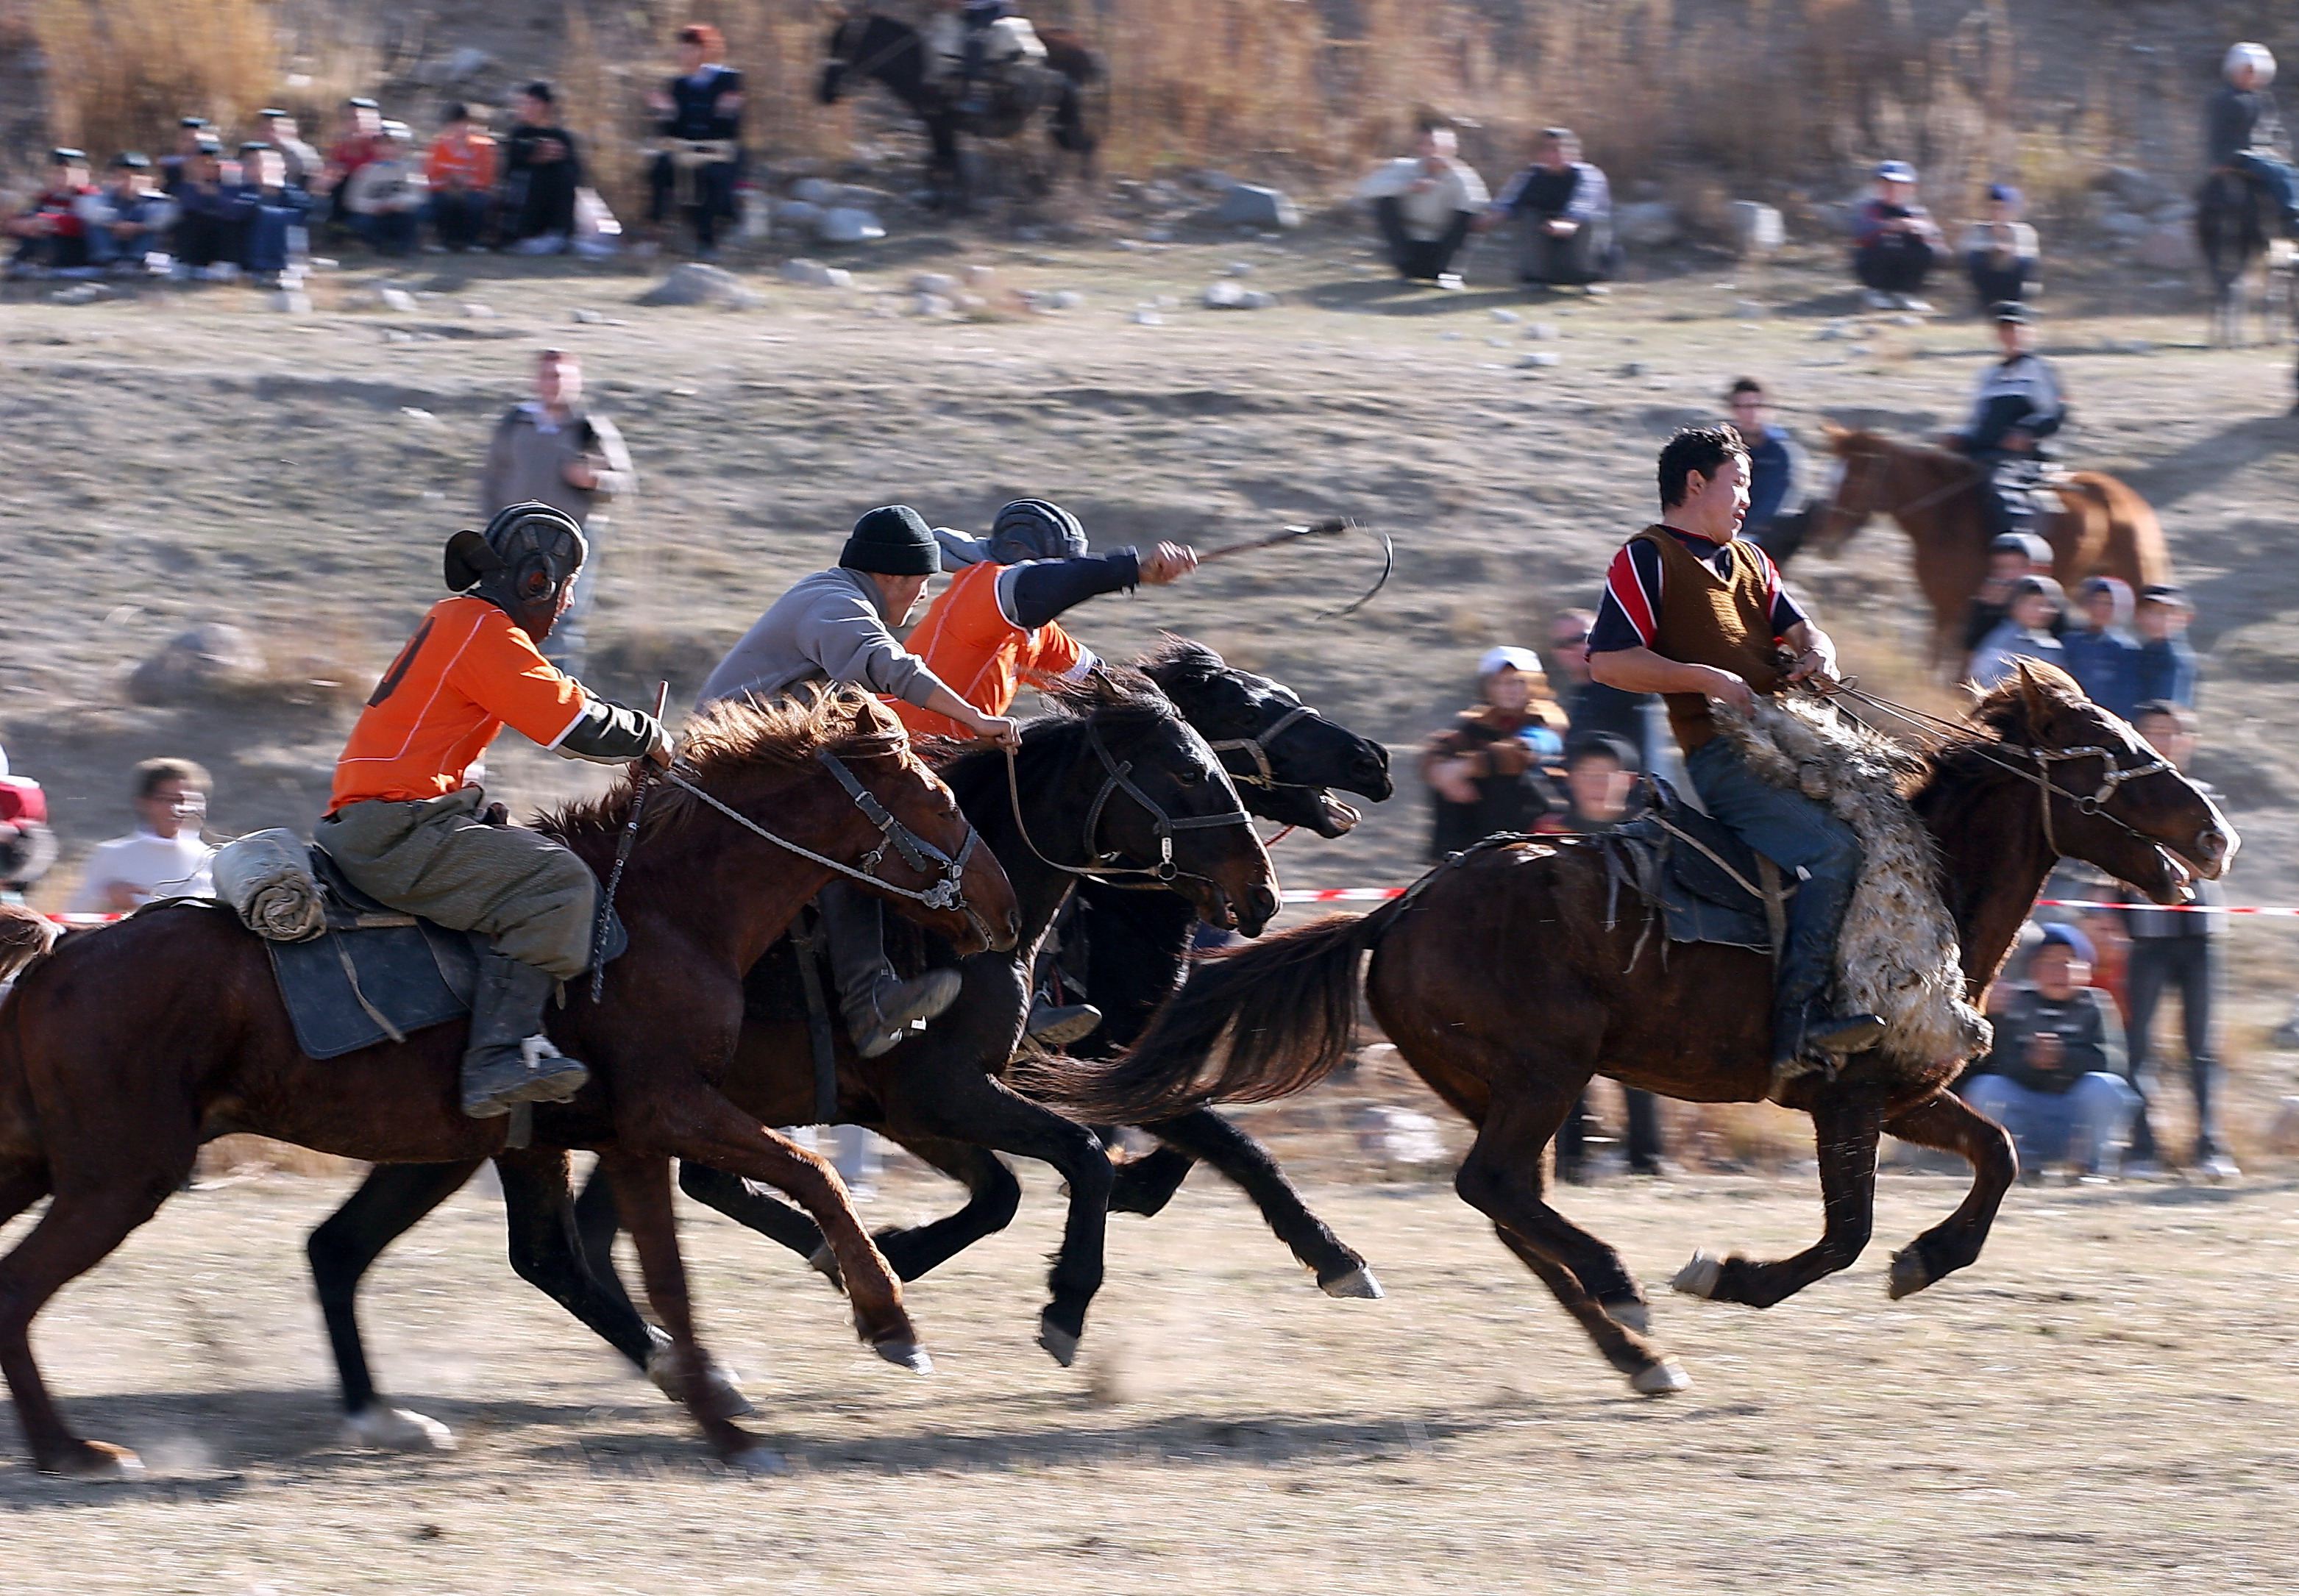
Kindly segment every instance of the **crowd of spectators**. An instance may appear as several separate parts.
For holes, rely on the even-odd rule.
[[[1412,155],[1381,163],[1358,185],[1357,198],[1366,203],[1399,279],[1458,290],[1465,285],[1456,261],[1473,234],[1500,228],[1511,235],[1517,280],[1530,290],[1599,284],[1619,268],[1610,186],[1603,170],[1584,160],[1578,136],[1566,127],[1544,128],[1536,139],[1531,161],[1493,196],[1481,174],[1459,155],[1457,132],[1447,123],[1424,123]]]

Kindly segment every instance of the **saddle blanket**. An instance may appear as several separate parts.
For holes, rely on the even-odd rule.
[[[1660,907],[1668,939],[1676,942],[1706,942],[1741,947],[1769,954],[1774,952],[1770,919],[1762,896],[1764,869],[1756,853],[1726,827],[1683,801],[1665,781],[1647,776],[1653,798],[1652,811],[1603,835],[1609,881],[1615,894],[1624,885]],[[1793,878],[1783,882],[1785,893],[1794,893]]]

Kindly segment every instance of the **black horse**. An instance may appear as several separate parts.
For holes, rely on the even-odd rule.
[[[1100,140],[1107,70],[1101,56],[1075,34],[1057,29],[1039,31],[1047,53],[1045,67],[1021,72],[996,86],[985,111],[970,114],[943,86],[929,81],[924,38],[909,23],[866,11],[851,12],[830,35],[818,91],[822,104],[836,104],[854,79],[876,79],[904,103],[924,124],[932,149],[929,180],[940,204],[961,211],[970,203],[975,187],[961,159],[959,137],[1008,141],[1042,121],[1056,151],[1076,157],[1080,178],[1091,178]]]
[[[2230,348],[2245,343],[2246,295],[2244,285],[2254,265],[2267,256],[2275,233],[2273,206],[2262,186],[2237,171],[2222,168],[2210,173],[2196,194],[2195,236],[2213,287],[2210,341]],[[2256,310],[2263,341],[2279,342],[2284,321],[2299,315],[2299,294],[2289,269],[2270,260],[2262,276]],[[2276,305],[2278,292],[2284,303]]]
[[[1108,1164],[1069,1144],[1091,1134],[1066,1123],[1054,1134],[984,1072],[985,1060],[1001,1065],[1014,1041],[1026,988],[1012,961],[961,961],[967,984],[958,1004],[919,1041],[868,1063],[839,1046],[839,1121],[870,1125],[968,1186],[971,1199],[961,1211],[919,1228],[878,1237],[891,1265],[910,1279],[1011,1220],[1019,1190],[992,1147],[1048,1159],[1072,1180],[1072,1228],[1052,1272],[1056,1296],[1042,1321],[1042,1342],[1064,1363],[1074,1355],[1086,1301],[1100,1280],[1100,1232],[1077,1234],[1083,1213],[1109,1191]],[[1332,835],[1354,823],[1354,814],[1306,782],[1319,770],[1377,799],[1389,792],[1385,752],[1311,713],[1275,683],[1225,669],[1210,651],[1176,641],[1149,664],[1194,701],[1226,745],[1221,755],[1263,784],[1248,789],[1261,805],[1320,816],[1310,823]],[[582,1199],[580,1238],[571,1222],[564,1153],[542,1149],[500,1158],[513,1266],[668,1389],[674,1385],[660,1358],[660,1336],[640,1319],[608,1261],[617,1221],[610,1188],[595,1179]],[[379,1167],[341,1211],[311,1235],[307,1248],[353,1425],[369,1442],[406,1446],[432,1444],[440,1426],[379,1402],[363,1354],[355,1314],[356,1286],[380,1252],[469,1178],[477,1164]],[[963,757],[944,772],[986,842],[1033,882],[1022,895],[1028,945],[1040,936],[1075,878],[1042,864],[1031,843],[1060,857],[1076,851],[1100,770],[1083,748],[1083,725],[1103,724],[1100,713],[1033,724],[1021,805],[1028,838],[1017,830],[1002,760]],[[1175,1140],[1207,1157],[1255,1195],[1278,1229],[1337,1294],[1378,1294],[1363,1263],[1305,1209],[1265,1150],[1208,1110],[1173,1121]],[[743,1055],[808,1056],[804,1005],[787,943],[764,959],[749,981]],[[823,1242],[811,1220],[741,1180],[688,1164],[680,1178],[689,1194],[810,1257]],[[1181,922],[1151,955],[1162,959],[1162,987],[1123,1012],[1130,1034],[1180,979],[1203,892],[1125,894],[1181,905]],[[989,1097],[1039,1133],[1033,1142],[921,1112],[938,1078],[960,1096]],[[1155,856],[1149,819],[1112,804],[1100,840],[1139,864]],[[1155,773],[1152,756],[1129,748],[1150,796],[1183,810],[1183,778]],[[774,1123],[818,1119],[812,1102],[784,1099],[751,1105]],[[971,1095],[950,1074],[973,1076]],[[1166,749],[1165,768],[1186,753]]]

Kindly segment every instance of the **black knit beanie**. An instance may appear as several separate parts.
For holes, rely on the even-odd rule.
[[[889,575],[922,575],[937,574],[942,569],[939,547],[927,524],[917,511],[905,504],[870,509],[857,521],[838,560],[841,566]]]

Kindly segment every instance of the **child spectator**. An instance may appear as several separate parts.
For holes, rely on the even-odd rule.
[[[2011,586],[2006,616],[1983,642],[1972,658],[1969,679],[1980,689],[1990,688],[2014,674],[2019,659],[2039,661],[2065,668],[2065,649],[2053,632],[2063,605],[2062,589],[2049,576],[2029,575],[2021,578]]]
[[[206,119],[192,114],[179,118],[174,149],[162,157],[159,162],[159,184],[163,189],[172,191],[184,178],[184,169],[206,143],[215,142],[220,149],[220,139]]]
[[[1545,815],[1534,829],[1546,833],[1598,833],[1612,831],[1631,816],[1636,807],[1638,765],[1637,751],[1624,740],[1609,733],[1574,732],[1566,745],[1564,765],[1566,806],[1563,814]]]
[[[1975,294],[1977,311],[1985,317],[1997,302],[2029,301],[2036,288],[2039,245],[2035,229],[2021,219],[2024,200],[2018,188],[2004,184],[1990,185],[1982,219],[1969,225],[1960,249]]]
[[[103,211],[101,194],[90,180],[86,154],[77,148],[59,147],[51,152],[48,182],[22,213],[5,221],[6,234],[21,241],[11,267],[11,276],[42,277],[54,275],[81,277],[95,275],[102,268],[91,252],[91,236],[99,225]]]
[[[303,230],[311,203],[311,195],[287,183],[286,159],[276,147],[261,143],[253,143],[241,147],[243,180],[237,191],[247,211],[243,265],[259,285],[275,285],[300,250],[301,242],[295,236]]]
[[[531,82],[519,95],[517,125],[509,136],[503,153],[504,185],[502,198],[506,229],[515,252],[526,255],[565,252],[575,231],[577,194],[583,175],[575,136],[558,125],[555,93],[549,83]]]
[[[1917,198],[1918,173],[1904,161],[1887,161],[1876,167],[1874,191],[1855,211],[1852,261],[1869,308],[1928,311],[1931,307],[1919,296],[1939,253],[1940,235],[1929,212]]]
[[[2195,901],[2205,913],[2138,907],[2126,914],[2130,945],[2126,977],[2129,1007],[2131,1076],[2145,1097],[2155,1083],[2152,1033],[2157,1009],[2168,988],[2180,999],[2183,1039],[2197,1111],[2194,1166],[2211,1179],[2232,1179],[2240,1174],[2221,1137],[2216,1110],[2218,1069],[2212,1021],[2227,916],[2212,910],[2225,902],[2220,882],[2198,879],[2194,883]],[[2135,730],[2184,774],[2198,743],[2196,717],[2182,705],[2157,700],[2141,704],[2134,719]],[[2137,1173],[2153,1173],[2158,1154],[2158,1139],[2143,1100],[2131,1147]]]
[[[419,219],[427,201],[424,175],[416,169],[406,150],[408,129],[401,122],[383,122],[371,140],[369,156],[345,182],[341,201],[354,233],[379,255],[396,257],[412,253],[418,242]]]
[[[1772,422],[1769,396],[1761,381],[1745,376],[1736,380],[1727,394],[1731,421],[1748,451],[1749,501],[1740,533],[1764,550],[1778,565],[1786,563],[1802,542],[1802,520],[1796,521],[1793,539],[1772,536],[1782,508],[1793,490],[1797,457],[1789,433]]]
[[[2031,533],[2008,533],[1995,536],[1989,546],[1988,574],[1969,605],[1963,641],[1967,657],[1973,655],[2006,616],[2012,584],[2027,575],[2052,575],[2054,557],[2048,543]]]
[[[430,196],[430,216],[439,245],[449,252],[478,251],[496,176],[496,141],[476,128],[468,105],[458,103],[448,105],[445,124],[429,148],[424,170]]]
[[[285,185],[306,190],[324,169],[324,161],[313,146],[301,139],[297,122],[286,111],[277,108],[265,108],[256,113],[261,140],[280,153],[283,162]]]
[[[2153,584],[2144,589],[2134,617],[2141,643],[2137,668],[2137,698],[2144,701],[2165,701],[2183,708],[2193,708],[2197,696],[2196,658],[2185,636],[2195,610],[2184,590],[2173,584]]]
[[[1422,774],[1432,791],[1433,819],[1431,858],[1441,858],[1498,831],[1529,832],[1556,806],[1543,766],[1561,756],[1563,715],[1547,698],[1547,683],[1535,654],[1523,649],[1502,647],[1488,650],[1479,662],[1480,706],[1464,712],[1454,728],[1432,739],[1423,755]]]
[[[91,233],[91,255],[120,273],[164,269],[170,233],[177,215],[174,203],[154,187],[152,161],[141,153],[129,152],[115,156],[111,163],[111,181],[101,192],[105,219]]]
[[[1403,281],[1433,283],[1442,288],[1458,288],[1463,283],[1452,263],[1491,201],[1481,174],[1458,158],[1457,135],[1449,126],[1429,126],[1421,131],[1414,155],[1382,163],[1359,186],[1356,197],[1368,202],[1398,277]]]
[[[2129,584],[2112,576],[2093,576],[2079,585],[2079,596],[2085,625],[2067,631],[2061,639],[2066,668],[2093,702],[2128,720],[2134,715],[2140,699],[2138,686],[2139,642],[2128,630],[2133,616],[2133,598]]]
[[[219,141],[203,136],[196,149],[183,161],[178,179],[170,193],[179,211],[174,232],[176,275],[180,278],[221,281],[236,277],[243,254],[249,208],[235,178],[228,183]]]
[[[137,765],[134,800],[139,825],[131,835],[100,844],[91,852],[68,913],[127,913],[158,897],[213,895],[209,864],[214,850],[200,839],[210,784],[206,771],[189,760],[155,757]]]
[[[2015,1137],[2024,1174],[2032,1178],[2045,1163],[2071,1157],[2071,1141],[2080,1132],[2082,1176],[2090,1180],[2113,1179],[2121,1171],[2123,1149],[2141,1099],[2129,1081],[2121,1028],[2106,994],[2090,984],[2091,947],[2083,933],[2070,924],[2047,925],[2029,958],[2027,979],[1995,1013],[1995,1045],[1981,1073],[1967,1079],[1960,1088],[1971,1106],[2003,1125]]]
[[[1603,170],[1580,159],[1581,145],[1571,128],[1553,127],[1543,129],[1536,145],[1534,163],[1515,176],[1493,203],[1492,218],[1513,218],[1520,229],[1520,281],[1530,288],[1593,284],[1611,276],[1619,262],[1613,236],[1612,203],[1608,181]]]

